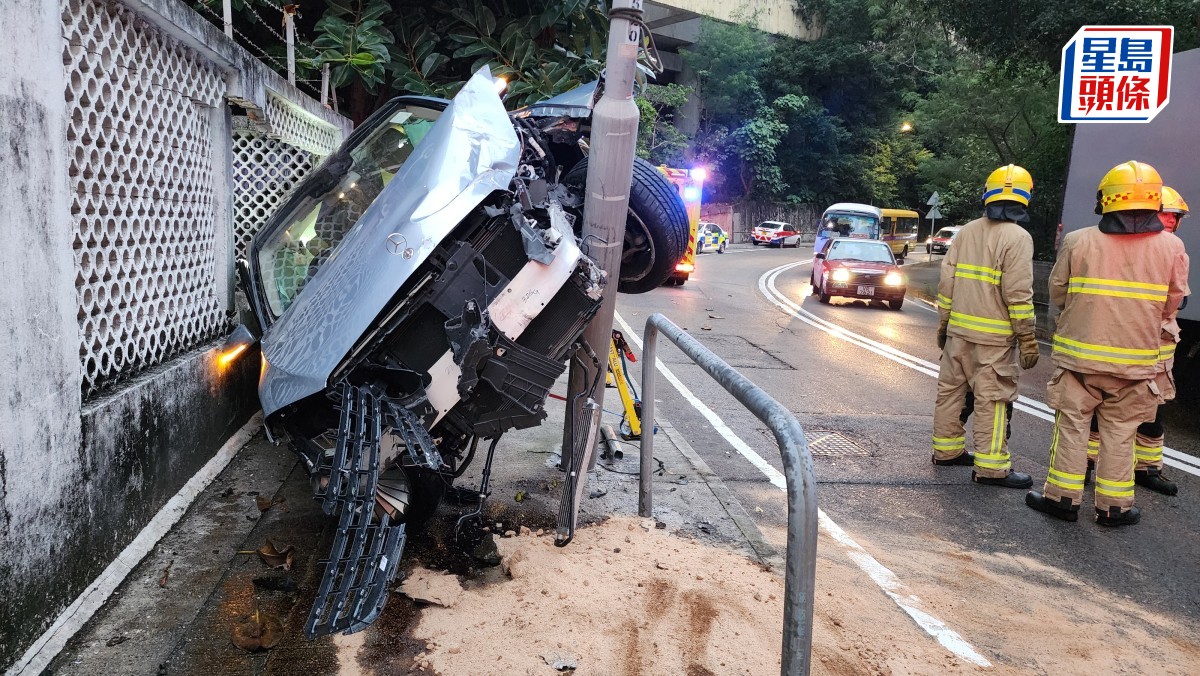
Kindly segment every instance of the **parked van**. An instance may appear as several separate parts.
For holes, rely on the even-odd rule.
[[[837,203],[827,208],[823,214],[817,231],[814,252],[822,251],[827,241],[834,238],[842,237],[872,239],[880,239],[883,216],[880,209],[869,205],[854,203]]]
[[[911,249],[915,249],[920,216],[916,211],[901,209],[885,209],[881,210],[882,218],[881,231],[883,240],[888,243],[896,259],[901,262],[906,258]]]

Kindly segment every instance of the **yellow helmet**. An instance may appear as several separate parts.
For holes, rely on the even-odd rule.
[[[1013,200],[1028,207],[1034,182],[1029,172],[1022,167],[1013,164],[1009,164],[992,172],[986,180],[983,201],[984,205],[1001,200]]]
[[[1186,202],[1176,190],[1167,186],[1163,186],[1162,191],[1162,204],[1161,211],[1169,213],[1176,213],[1181,215],[1185,215],[1189,213],[1189,208]]]
[[[1097,194],[1097,213],[1104,214],[1116,211],[1135,210],[1149,210],[1158,211],[1162,205],[1163,189],[1162,180],[1156,169],[1146,163],[1135,161],[1129,161],[1113,168],[1101,179]]]

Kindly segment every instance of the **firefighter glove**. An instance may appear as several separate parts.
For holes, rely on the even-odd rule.
[[[1019,353],[1019,359],[1021,368],[1027,370],[1032,369],[1037,363],[1040,355],[1037,341],[1033,333],[1018,335]]]
[[[942,320],[939,326],[937,334],[937,344],[940,349],[944,349],[947,341],[948,320]]]

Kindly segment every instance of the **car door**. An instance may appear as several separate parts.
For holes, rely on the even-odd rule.
[[[780,234],[782,237],[780,246],[785,246],[789,245],[794,246],[798,246],[800,238],[800,234],[795,230],[795,226],[785,223],[782,227]]]
[[[826,270],[826,262],[825,258],[834,240],[831,238],[825,242],[819,253],[819,257],[815,256],[813,262],[812,276],[810,281],[814,289],[820,285]]]

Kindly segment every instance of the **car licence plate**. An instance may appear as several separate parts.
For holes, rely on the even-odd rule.
[[[857,288],[857,294],[867,296],[873,296],[875,292],[875,286],[867,286],[859,285]]]

